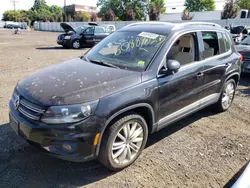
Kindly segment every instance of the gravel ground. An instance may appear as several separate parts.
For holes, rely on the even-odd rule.
[[[8,124],[8,102],[12,92],[18,80],[19,79],[43,67],[61,62],[83,54],[86,49],[76,50],[66,50],[59,47],[55,41],[58,33],[37,32],[33,31],[29,32],[25,32],[20,35],[13,35],[11,30],[0,29],[0,34],[0,187],[120,187],[223,187],[230,179],[250,158],[250,121],[249,119],[250,111],[249,107],[250,103],[249,97],[250,93],[250,79],[248,75],[244,76],[241,80],[234,103],[228,112],[216,114],[209,108],[203,110],[191,116],[180,121],[161,131],[150,136],[148,143],[141,156],[132,166],[118,173],[111,173],[98,162],[94,161],[86,163],[73,163],[53,158],[42,153],[30,146],[21,139],[17,137]]]

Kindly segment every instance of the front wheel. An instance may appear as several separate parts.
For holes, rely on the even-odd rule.
[[[236,85],[235,80],[231,79],[229,80],[225,83],[219,100],[215,105],[215,107],[218,112],[222,112],[228,110],[232,103],[235,95]]]
[[[99,155],[98,157],[100,162],[113,171],[118,171],[123,169],[127,167],[133,163],[139,156],[144,148],[147,140],[148,134],[148,129],[147,124],[143,117],[137,114],[132,114],[123,117],[117,121],[113,124],[111,126],[105,133],[103,137]]]
[[[77,39],[73,41],[72,44],[72,48],[75,49],[79,49],[81,47],[80,42],[81,41]]]

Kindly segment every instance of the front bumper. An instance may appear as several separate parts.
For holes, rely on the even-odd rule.
[[[65,40],[57,40],[57,44],[64,46],[71,47],[71,40],[67,40],[63,39]]]
[[[42,125],[38,122],[30,120],[22,116],[14,107],[13,103],[10,101],[10,115],[9,113],[11,127],[13,128],[17,135],[21,137],[31,144],[37,147],[47,153],[58,158],[71,161],[79,162],[88,161],[96,158],[95,153],[94,139],[96,134],[90,133],[85,133],[79,128],[84,122],[78,123],[80,124],[75,126],[73,125],[60,125],[54,126]]]

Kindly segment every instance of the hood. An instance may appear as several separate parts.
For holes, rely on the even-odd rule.
[[[69,25],[65,23],[61,23],[60,25],[66,33],[70,32],[71,31],[75,33],[77,32]]]
[[[60,64],[48,67],[32,74],[20,81],[17,86],[17,89],[20,94],[28,100],[34,103],[45,106],[83,103],[97,99],[106,96],[125,89],[141,82],[141,73],[137,72],[107,67],[84,61],[78,58]]]
[[[235,46],[237,51],[240,52],[245,51],[249,51],[250,53],[250,45],[237,45]]]

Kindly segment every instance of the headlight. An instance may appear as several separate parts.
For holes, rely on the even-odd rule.
[[[48,124],[55,124],[72,123],[80,121],[84,119],[93,114],[98,104],[99,100],[91,102],[88,102],[90,103],[71,105],[59,106],[53,106],[48,109],[43,116],[41,120],[45,123]]]
[[[64,39],[70,39],[72,37],[70,36],[65,36]]]

